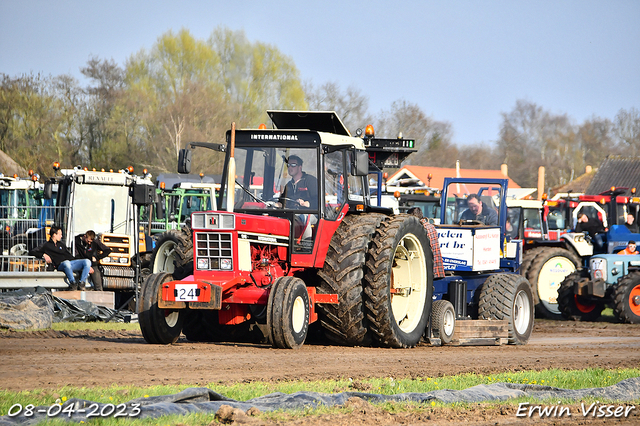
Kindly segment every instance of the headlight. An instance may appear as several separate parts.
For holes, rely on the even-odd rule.
[[[201,270],[204,270],[209,269],[209,259],[207,258],[199,258],[197,261],[197,268]]]
[[[112,261],[111,257],[107,256],[108,257],[104,257],[103,260],[104,263],[111,263]]]
[[[221,259],[220,264],[220,269],[225,270],[231,270],[232,268],[232,264],[231,259]]]
[[[126,264],[128,261],[129,260],[125,257],[120,257],[119,259],[119,263],[124,264]]]
[[[590,260],[590,267],[591,271],[592,279],[596,280],[597,279],[601,279],[607,282],[607,263],[606,259],[599,258],[595,258]]]

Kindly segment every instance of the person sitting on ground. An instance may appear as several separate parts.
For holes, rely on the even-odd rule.
[[[606,232],[606,230],[602,224],[599,220],[594,220],[590,218],[584,213],[579,213],[577,217],[578,222],[575,229],[575,233],[588,233],[591,238],[595,238],[596,234]]]
[[[90,276],[96,291],[103,291],[101,271],[98,269],[99,260],[109,255],[112,250],[96,238],[96,234],[93,230],[89,230],[84,234],[80,234],[75,237],[75,257],[78,259],[89,259],[91,262]]]
[[[51,239],[38,247],[30,251],[29,254],[38,258],[44,258],[45,261],[54,265],[57,270],[64,272],[69,282],[69,290],[84,290],[89,273],[90,273],[91,263],[89,259],[75,259],[67,247],[62,241],[62,229],[57,226],[52,226],[49,233]],[[77,271],[81,271],[79,282],[76,281],[73,273]]]
[[[422,210],[418,207],[410,208],[407,213],[415,216],[419,219],[425,230],[429,239],[431,249],[433,256],[433,268],[434,278],[440,278],[445,277],[442,257],[438,240],[437,231],[434,225],[428,222],[423,216]]]
[[[627,228],[631,233],[640,233],[637,223],[635,222],[635,218],[633,214],[630,213],[626,215],[626,220],[625,225]]]
[[[498,215],[496,210],[482,201],[477,194],[470,194],[467,198],[468,209],[463,212],[459,220],[468,221],[466,220],[477,221],[485,225],[494,226],[498,226]]]
[[[616,254],[625,255],[635,255],[639,254],[637,250],[636,249],[636,242],[632,240],[630,241],[629,241],[625,249],[621,250]]]

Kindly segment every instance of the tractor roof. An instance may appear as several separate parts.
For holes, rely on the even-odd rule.
[[[329,133],[346,136],[352,136],[344,125],[336,113],[332,111],[280,111],[268,110],[267,113],[271,119],[275,127],[282,130],[300,130],[305,129]]]

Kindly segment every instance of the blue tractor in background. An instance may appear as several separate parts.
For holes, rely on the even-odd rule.
[[[567,319],[587,321],[593,321],[599,318],[603,310],[608,306],[612,308],[616,318],[619,322],[640,324],[640,255],[627,255],[615,254],[626,248],[628,241],[640,241],[640,234],[631,233],[624,225],[612,225],[606,233],[596,235],[592,242],[595,254],[589,258],[587,267],[578,270],[567,276],[561,284],[558,293],[558,304],[561,314]]]

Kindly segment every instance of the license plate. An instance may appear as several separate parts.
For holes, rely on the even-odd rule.
[[[194,302],[198,302],[198,296],[200,295],[200,291],[197,284],[176,284],[174,292],[175,301]]]

